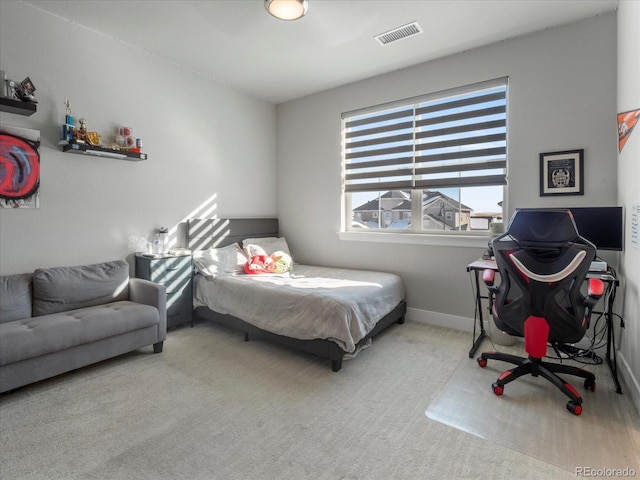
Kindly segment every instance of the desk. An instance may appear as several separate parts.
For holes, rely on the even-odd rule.
[[[618,378],[616,353],[613,320],[614,322],[613,306],[615,295],[619,282],[613,271],[609,270],[604,272],[590,272],[586,278],[598,278],[607,283],[611,290],[610,294],[606,296],[606,302],[604,314],[606,323],[606,361],[616,388],[616,393],[622,394],[622,389]],[[476,312],[474,316],[473,343],[469,354],[469,358],[473,358],[482,341],[487,335],[484,326],[482,303],[483,298],[488,300],[488,295],[486,296],[481,294],[480,285],[480,274],[486,269],[490,269],[498,271],[497,265],[494,259],[479,259],[467,265],[467,272],[473,272],[476,291],[475,306]],[[479,331],[476,337],[476,324],[479,324]]]
[[[487,337],[484,325],[482,302],[483,299],[488,300],[488,296],[482,296],[480,288],[480,273],[486,269],[498,270],[495,260],[491,259],[479,259],[467,265],[467,272],[473,272],[474,274],[476,298],[475,300],[476,304],[475,307],[476,311],[474,317],[473,341],[471,350],[469,352],[469,358],[473,358],[483,339]],[[476,324],[479,324],[480,330],[476,336]]]

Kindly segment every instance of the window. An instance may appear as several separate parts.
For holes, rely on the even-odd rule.
[[[343,114],[342,142],[343,202],[347,229],[424,233],[487,232],[491,220],[502,219],[507,167],[507,78],[495,80]]]

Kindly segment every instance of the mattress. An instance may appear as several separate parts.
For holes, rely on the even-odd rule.
[[[208,277],[198,274],[194,278],[194,307],[206,306],[217,313],[231,315],[262,329],[276,334],[303,340],[321,339],[333,341],[348,353],[353,353],[358,343],[375,327],[376,323],[397,306],[404,298],[404,288],[400,277],[390,273],[338,268],[331,268],[296,264],[292,272],[282,275],[261,274],[257,275],[227,275]]]

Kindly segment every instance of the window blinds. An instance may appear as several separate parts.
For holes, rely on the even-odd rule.
[[[426,189],[505,185],[507,150],[506,145],[507,79],[504,78],[468,87],[351,113],[343,114],[343,144],[344,188],[345,192]]]

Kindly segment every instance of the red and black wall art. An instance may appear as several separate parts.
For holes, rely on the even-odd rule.
[[[4,125],[0,125],[0,208],[39,208],[40,164],[40,131]]]

